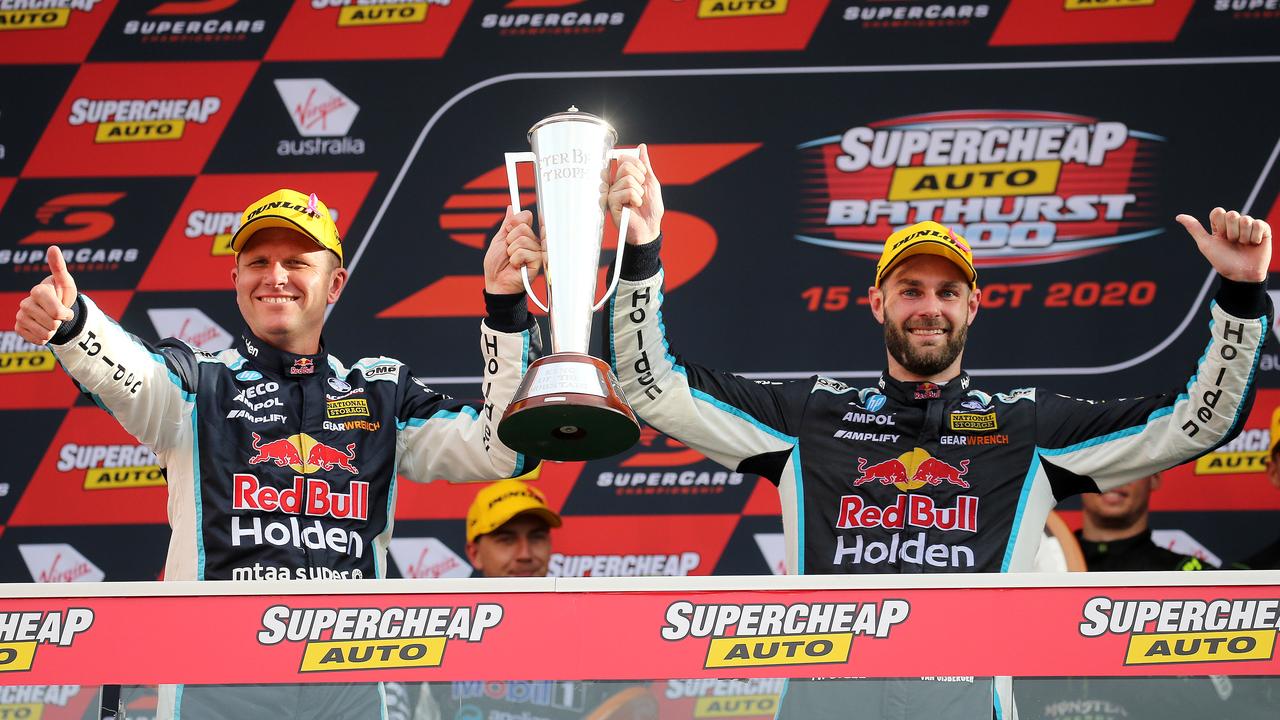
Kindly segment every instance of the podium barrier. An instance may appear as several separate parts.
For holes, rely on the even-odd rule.
[[[785,577],[583,578],[270,582],[116,583],[0,586],[0,682],[8,685],[185,683],[202,684],[481,680],[648,680],[666,678],[718,678],[986,676],[1280,676],[1275,650],[1280,618],[1280,571],[1224,571],[1200,573],[1166,573]]]

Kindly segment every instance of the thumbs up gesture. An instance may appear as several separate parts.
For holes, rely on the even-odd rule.
[[[28,297],[20,302],[14,328],[26,341],[36,345],[43,345],[49,342],[61,324],[74,318],[71,308],[76,300],[78,293],[74,280],[68,271],[63,255],[58,247],[52,245],[46,254],[50,275],[32,289]]]
[[[1218,206],[1209,215],[1210,227],[1207,231],[1195,217],[1183,213],[1175,218],[1196,242],[1201,252],[1220,275],[1231,280],[1249,282],[1260,282],[1266,279],[1271,257],[1271,229],[1268,223],[1233,210],[1229,212]]]

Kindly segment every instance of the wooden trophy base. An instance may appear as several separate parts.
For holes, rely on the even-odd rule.
[[[498,426],[498,438],[510,448],[527,455],[553,461],[577,461],[598,459],[618,454],[633,446],[639,437],[639,426],[608,364],[598,358],[578,353],[555,353],[538,359],[531,364]]]

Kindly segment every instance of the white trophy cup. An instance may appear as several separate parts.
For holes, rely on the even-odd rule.
[[[624,207],[619,222],[619,240],[611,287],[598,302],[595,298],[606,208],[601,187],[607,188],[609,162],[623,156],[635,157],[635,150],[615,150],[616,131],[602,119],[571,107],[568,111],[550,115],[533,125],[528,134],[533,152],[505,153],[512,211],[521,211],[515,165],[519,162],[534,162],[537,204],[541,236],[545,242],[546,306],[533,293],[526,271],[522,270],[527,295],[550,316],[551,353],[532,362],[497,428],[500,440],[516,451],[548,460],[590,460],[614,455],[630,448],[639,438],[639,426],[608,363],[588,354],[593,313],[601,308],[617,287],[630,211]]]

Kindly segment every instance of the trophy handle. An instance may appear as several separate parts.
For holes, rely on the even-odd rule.
[[[520,162],[533,162],[537,159],[533,152],[506,152],[505,159],[511,204],[513,213],[521,211],[516,168],[516,164]],[[531,286],[527,268],[522,266],[521,271],[522,280],[527,294],[538,307],[545,312],[550,312],[548,307],[540,301]]]
[[[618,241],[612,281],[609,288],[599,301],[592,308],[593,313],[601,309],[607,301],[615,292],[620,276],[623,255],[626,244],[626,233],[629,225],[630,207],[623,207],[620,215]],[[610,159],[630,158],[639,159],[638,149],[615,149],[608,152]]]

